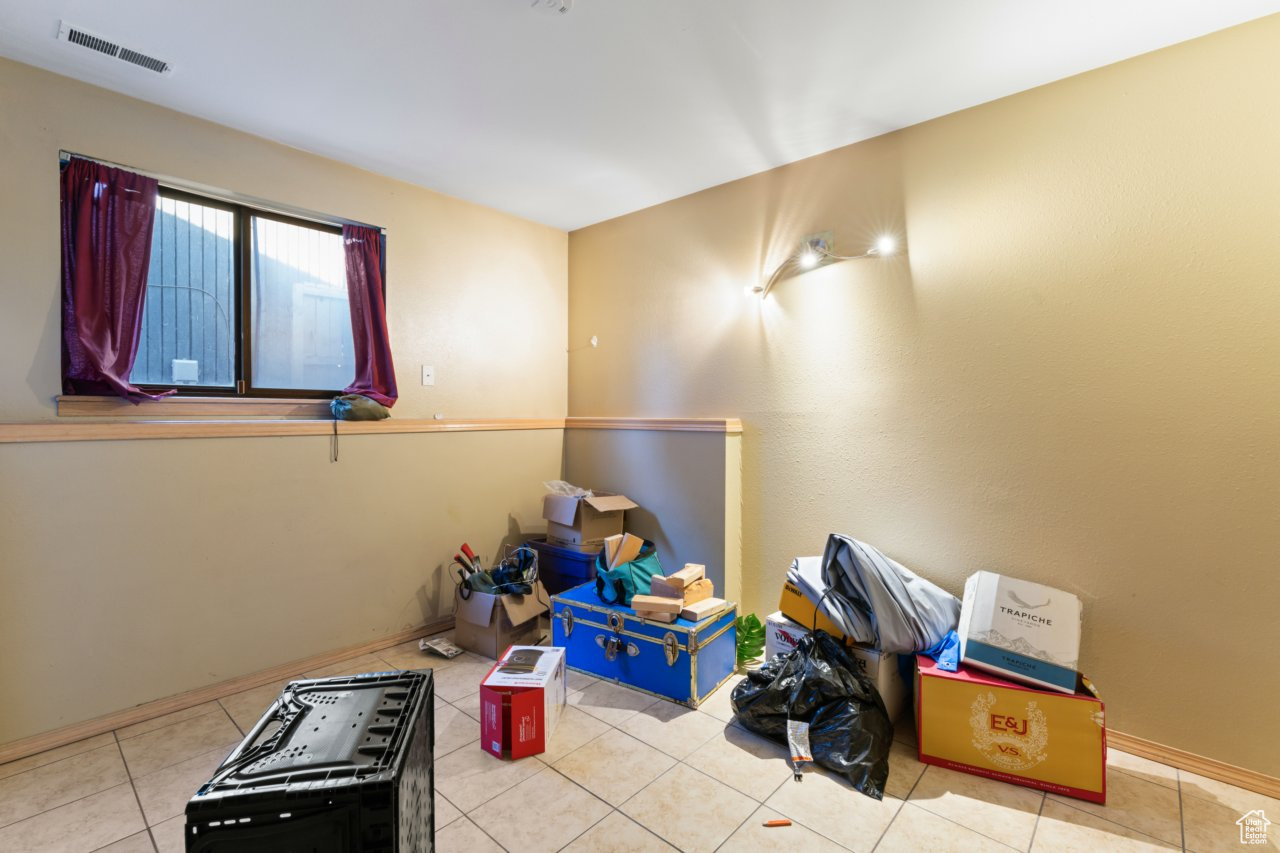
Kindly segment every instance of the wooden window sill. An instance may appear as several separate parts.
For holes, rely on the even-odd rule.
[[[377,421],[332,421],[326,400],[168,397],[160,401],[148,401],[136,406],[116,398],[77,396],[57,397],[60,420],[0,423],[0,444],[80,441],[324,435],[352,435],[573,429],[699,432],[742,434],[742,424],[737,418],[654,419],[639,418],[485,418],[462,420],[408,419],[393,418]]]
[[[146,400],[136,405],[117,397],[99,396],[61,395],[56,398],[58,417],[122,418],[136,420],[182,420],[186,419],[209,420],[235,419],[318,420],[331,418],[329,406],[331,399],[215,397],[173,395],[157,401]]]

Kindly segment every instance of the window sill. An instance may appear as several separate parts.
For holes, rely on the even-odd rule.
[[[440,433],[575,429],[704,432],[740,435],[743,427],[737,418],[652,419],[638,418],[486,418],[463,420],[388,419],[377,421],[334,421],[328,413],[328,400],[255,400],[245,399],[172,397],[135,406],[114,398],[58,397],[61,419],[37,422],[0,422],[0,444],[155,439],[304,436]],[[278,407],[274,410],[260,408],[273,404]],[[188,409],[187,402],[203,408]],[[65,406],[75,411],[68,418]]]
[[[133,420],[235,420],[258,419],[281,420],[313,420],[330,419],[329,399],[204,397],[175,395],[156,401],[146,400],[136,405],[118,397],[98,396],[60,395],[56,399],[58,417],[119,418]]]

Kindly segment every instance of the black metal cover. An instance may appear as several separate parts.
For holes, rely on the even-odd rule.
[[[433,767],[433,682],[431,670],[389,672],[291,682],[243,740],[187,804],[186,849],[189,853],[229,853],[233,851],[271,851],[275,853],[421,853],[434,850]]]

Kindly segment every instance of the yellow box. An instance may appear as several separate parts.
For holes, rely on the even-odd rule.
[[[1104,705],[1098,697],[1081,689],[1073,695],[1032,688],[964,667],[953,673],[940,670],[932,659],[918,655],[916,701],[919,761],[1102,804],[1106,804],[1106,747]]]
[[[785,581],[783,587],[778,609],[788,618],[807,629],[815,628],[815,613],[816,615],[816,627],[825,631],[837,639],[848,642],[844,634],[825,614],[818,612],[816,604],[806,597],[799,587],[790,581]]]

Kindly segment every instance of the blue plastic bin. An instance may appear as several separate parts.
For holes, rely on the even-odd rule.
[[[548,593],[553,595],[595,579],[594,565],[597,554],[581,552],[551,544],[544,539],[536,539],[525,543],[535,549],[538,556],[538,564],[539,576]]]

